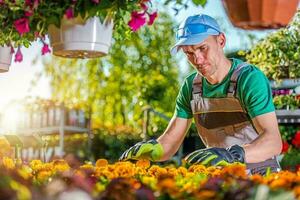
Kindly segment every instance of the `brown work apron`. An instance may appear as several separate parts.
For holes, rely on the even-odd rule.
[[[226,148],[236,144],[241,146],[250,143],[258,137],[262,132],[261,128],[254,126],[246,111],[242,106],[236,94],[238,78],[243,69],[250,65],[247,63],[240,63],[234,70],[230,79],[230,84],[227,91],[227,96],[222,98],[206,98],[202,96],[202,77],[198,72],[193,81],[193,94],[191,104],[194,118],[199,135],[206,147],[217,147]],[[253,174],[258,173],[264,175],[269,167],[272,172],[280,171],[280,167],[276,157],[275,157],[259,163],[246,163],[248,173]]]

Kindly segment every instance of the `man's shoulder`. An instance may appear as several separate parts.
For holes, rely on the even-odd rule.
[[[197,74],[197,71],[194,71],[190,73],[185,77],[184,83],[185,81],[185,84],[191,85],[192,84],[194,79]]]
[[[239,79],[240,78],[242,77],[242,79],[249,78],[253,79],[265,77],[265,75],[257,66],[250,63],[246,62],[243,61],[238,59],[234,59],[235,67],[236,68],[233,70],[237,70],[238,66],[244,64],[243,68],[240,71]]]

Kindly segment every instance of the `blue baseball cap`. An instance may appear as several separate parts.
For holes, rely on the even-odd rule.
[[[199,15],[190,16],[183,21],[179,26],[176,33],[176,38],[177,42],[176,43],[171,49],[171,54],[173,55],[177,53],[178,51],[178,47],[184,45],[195,45],[200,43],[206,39],[209,35],[219,35],[221,32],[219,25],[215,19],[207,15],[203,14],[197,14]]]

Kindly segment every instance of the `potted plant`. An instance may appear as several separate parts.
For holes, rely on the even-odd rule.
[[[245,29],[263,29],[278,28],[286,26],[289,22],[295,13],[297,9],[299,2],[298,0],[290,0],[286,1],[278,0],[223,0],[223,4],[229,18],[234,26]]]
[[[72,20],[71,24],[78,19],[83,23],[92,18],[96,18],[103,23],[105,19],[114,23],[114,32],[116,39],[125,38],[131,30],[135,31],[147,23],[151,25],[158,14],[156,12],[150,13],[149,8],[150,0],[69,0],[63,1],[41,0],[26,0],[22,1],[0,0],[0,30],[0,46],[8,44],[18,48],[17,53],[21,53],[19,47],[22,46],[29,47],[33,41],[40,40],[43,44],[42,53],[44,54],[51,51],[45,41],[45,35],[48,34],[48,28],[52,25],[60,28],[66,22],[63,20]],[[21,57],[15,61],[22,61]],[[92,30],[86,30],[87,33]]]
[[[10,63],[11,65],[12,54],[11,47],[7,46],[0,46],[0,73],[5,72],[7,72],[9,69]]]
[[[229,18],[233,25],[240,28],[247,29],[263,29],[278,28],[285,27],[290,21],[297,10],[298,5],[299,1],[297,0],[281,1],[283,0],[222,0],[223,4]]]

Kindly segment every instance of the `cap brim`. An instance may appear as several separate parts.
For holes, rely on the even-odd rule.
[[[199,34],[185,38],[180,39],[171,49],[170,51],[171,55],[175,55],[178,51],[178,47],[180,46],[187,45],[195,45],[200,43],[204,41],[208,36],[212,35],[216,35],[220,34],[216,32],[215,34]]]

